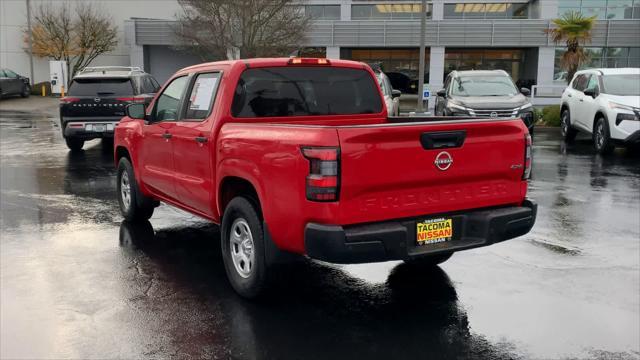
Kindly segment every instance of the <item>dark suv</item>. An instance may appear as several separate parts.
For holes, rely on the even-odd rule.
[[[518,90],[509,74],[502,70],[474,70],[470,71],[452,71],[445,80],[444,89],[437,92],[435,107],[436,115],[449,116],[465,116],[499,118],[508,118],[517,117],[521,118],[529,130],[530,134],[533,134],[534,116],[532,105],[527,96],[530,92],[526,87]]]
[[[96,138],[105,138],[112,139],[115,126],[125,114],[125,107],[132,103],[141,103],[148,104],[160,87],[157,81],[149,74],[136,67],[112,67],[87,67],[74,77],[70,85],[68,95],[60,99],[60,108],[61,128],[68,147],[72,150],[80,150],[83,146],[85,141]]]

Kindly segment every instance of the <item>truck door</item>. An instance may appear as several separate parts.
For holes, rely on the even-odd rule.
[[[173,131],[179,118],[181,100],[188,84],[188,76],[184,76],[173,79],[166,87],[156,101],[152,110],[152,123],[143,126],[143,143],[140,149],[142,180],[155,194],[171,199],[177,199],[174,182],[175,174],[173,152]]]
[[[210,138],[215,116],[212,115],[215,105],[215,98],[220,78],[220,72],[207,72],[198,74],[193,77],[193,84],[190,88],[185,99],[184,117],[177,122],[173,132],[173,154],[175,161],[175,185],[178,199],[182,204],[199,212],[209,215],[213,213],[212,193],[214,187],[212,168],[212,153],[215,149],[215,145]]]

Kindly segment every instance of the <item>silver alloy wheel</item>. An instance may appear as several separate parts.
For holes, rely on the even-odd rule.
[[[598,149],[602,149],[604,144],[605,135],[604,132],[604,126],[602,121],[599,121],[598,124],[596,131],[596,145]]]
[[[128,173],[127,171],[123,171],[121,176],[120,185],[120,189],[122,202],[125,208],[125,211],[128,211],[131,204],[131,185],[129,180]]]
[[[239,275],[244,278],[248,278],[252,272],[255,259],[255,252],[253,239],[250,228],[246,220],[242,218],[238,218],[233,223],[230,230],[230,253],[234,267]]]
[[[563,113],[561,119],[561,131],[563,136],[567,136],[566,135],[568,132],[568,112],[566,111],[564,112]]]

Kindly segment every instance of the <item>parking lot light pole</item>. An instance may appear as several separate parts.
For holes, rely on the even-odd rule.
[[[422,0],[421,5],[421,15],[420,38],[419,61],[418,88],[418,96],[417,103],[416,112],[423,112],[423,100],[422,98],[424,86],[424,77],[425,55],[425,47],[426,17],[426,0]]]
[[[30,76],[30,85],[34,85],[34,76],[33,53],[32,36],[31,21],[31,17],[30,0],[26,0],[27,25],[28,31],[28,42],[29,54]]]

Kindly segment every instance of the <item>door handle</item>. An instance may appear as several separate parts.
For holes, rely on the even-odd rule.
[[[195,141],[202,144],[202,143],[206,143],[208,141],[206,137],[202,136],[197,136],[199,137],[195,137]]]
[[[570,94],[566,95],[569,97],[572,97],[572,95]]]
[[[584,99],[582,98],[581,97],[580,102],[584,102]]]
[[[462,146],[465,140],[466,136],[466,131],[462,130],[463,131],[452,131],[430,132],[426,132],[421,134],[420,140],[423,148],[427,150],[434,149],[457,148]]]
[[[168,139],[172,138],[172,134],[171,134],[167,132],[166,132],[164,133],[163,133],[162,137],[168,140]]]

